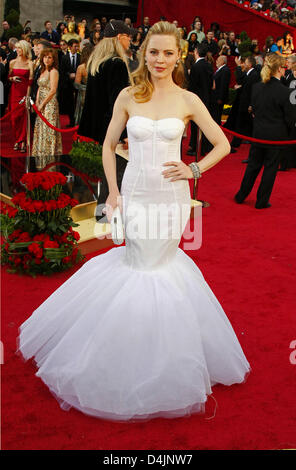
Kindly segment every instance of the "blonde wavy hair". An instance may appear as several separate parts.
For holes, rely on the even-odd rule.
[[[31,45],[25,40],[19,40],[15,45],[16,48],[21,48],[23,52],[23,54],[27,59],[31,60],[32,58],[31,49]]]
[[[90,56],[87,63],[87,72],[94,76],[99,70],[100,65],[104,62],[111,58],[115,58],[118,57],[122,59],[125,63],[128,70],[128,64],[127,59],[124,48],[116,37],[110,38],[104,38],[95,46],[93,51]]]
[[[154,88],[151,80],[151,76],[145,63],[145,58],[148,45],[150,38],[154,35],[166,35],[175,36],[177,48],[181,54],[181,35],[175,25],[166,21],[161,21],[154,24],[149,30],[144,41],[143,42],[140,50],[139,59],[139,67],[131,74],[134,83],[131,88],[131,91],[136,102],[143,103],[148,101],[151,99]],[[185,77],[183,65],[181,59],[180,59],[177,65],[174,69],[172,75],[173,80],[178,86],[183,87],[185,82]]]
[[[285,58],[274,53],[271,53],[266,55],[265,59],[264,64],[261,71],[261,76],[263,83],[265,83],[269,82],[273,75],[274,76],[277,72],[280,66],[281,67],[285,67],[286,62]]]

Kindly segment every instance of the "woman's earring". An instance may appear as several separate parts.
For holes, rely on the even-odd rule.
[[[179,60],[178,59],[175,65],[175,68],[177,68],[179,64]]]

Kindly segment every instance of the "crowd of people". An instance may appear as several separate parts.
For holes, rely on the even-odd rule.
[[[288,25],[292,27],[296,27],[296,0],[235,0],[240,4],[241,4],[245,7],[250,8],[266,16],[271,18],[276,21],[279,21]]]
[[[128,85],[132,73],[138,68],[142,44],[150,28],[149,17],[145,17],[142,25],[134,27],[130,18],[125,18],[123,25],[125,29],[120,38],[121,53],[109,43],[109,50],[101,47],[103,38],[112,37],[112,18],[108,24],[107,18],[95,18],[90,25],[84,17],[78,23],[72,15],[66,15],[62,21],[56,21],[55,29],[50,21],[44,21],[44,31],[37,35],[33,35],[28,26],[24,29],[23,39],[12,38],[1,43],[1,79],[4,84],[5,102],[1,110],[2,116],[6,109],[13,109],[24,95],[30,95],[38,109],[53,126],[60,127],[60,114],[68,115],[70,128],[79,125],[78,133],[102,143],[112,112],[112,107],[120,90]],[[257,39],[253,37],[249,55],[241,57],[240,45],[244,38],[234,31],[222,31],[218,23],[213,22],[208,30],[204,29],[202,19],[196,15],[189,29],[180,25],[177,19],[172,22],[178,30],[181,38],[181,64],[185,73],[186,82],[184,86],[200,97],[217,123],[221,124],[224,105],[228,103],[231,74],[227,61],[235,61],[236,95],[230,114],[225,127],[247,136],[252,136],[253,118],[251,107],[252,86],[261,80],[260,72],[266,58],[270,53],[283,58],[285,65],[285,73],[281,78],[282,83],[288,87],[293,85],[296,78],[296,58],[292,35],[288,30],[282,37],[267,36],[265,44],[259,44]],[[37,170],[43,168],[63,153],[60,133],[47,126],[34,112],[30,118],[34,135],[32,153],[35,157]],[[108,92],[99,97],[96,89],[98,67],[107,57],[121,56],[123,51],[127,72],[120,71],[104,86]],[[11,121],[15,136],[14,151],[26,152],[25,134],[26,130],[19,113],[13,113]],[[102,102],[112,94],[112,105],[105,117],[91,119]],[[186,153],[194,157],[197,153],[197,126],[192,121],[190,145]],[[293,149],[282,156],[281,169],[285,170],[294,165]],[[201,156],[205,155],[211,149],[211,145],[203,135],[201,146]],[[242,141],[234,136],[231,145],[234,154]],[[243,161],[249,163],[249,159]]]

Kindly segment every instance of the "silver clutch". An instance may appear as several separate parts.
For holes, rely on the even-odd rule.
[[[121,213],[119,207],[117,206],[113,211],[110,224],[111,224],[111,234],[113,242],[117,245],[121,245],[124,241],[124,230]]]

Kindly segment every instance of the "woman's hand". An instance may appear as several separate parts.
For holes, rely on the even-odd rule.
[[[173,161],[169,162],[167,162],[162,165],[165,166],[170,166],[174,167],[163,171],[162,174],[165,178],[173,178],[169,181],[172,182],[178,180],[186,180],[192,178],[193,178],[193,174],[191,168],[183,162],[181,161],[179,162]]]
[[[113,210],[118,206],[121,212],[122,210],[122,199],[120,193],[109,193],[108,197],[105,204],[105,208],[101,211],[106,214],[109,223],[111,221]]]
[[[44,109],[44,105],[41,103],[40,105],[38,102],[37,107],[38,111],[40,111],[42,113]]]

